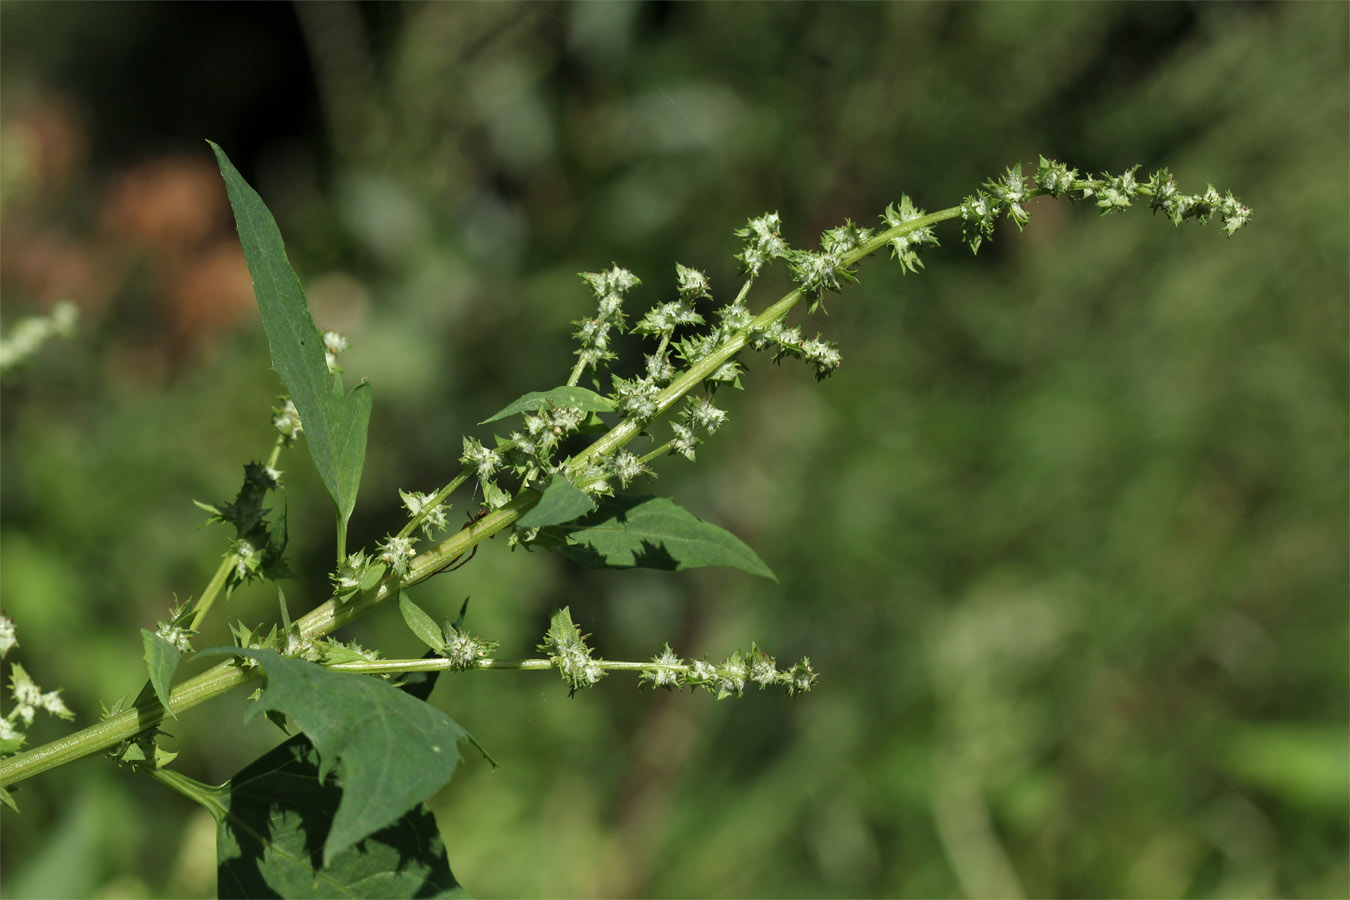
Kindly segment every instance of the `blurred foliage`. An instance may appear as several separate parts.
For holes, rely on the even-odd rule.
[[[444,616],[470,593],[469,626],[526,656],[555,608],[566,604],[606,657],[647,658],[667,639],[683,654],[720,656],[754,639],[787,660],[808,653],[823,678],[807,698],[640,694],[619,676],[570,700],[555,677],[480,672],[445,678],[433,699],[480,739],[503,767],[469,766],[436,801],[456,875],[480,896],[1344,896],[1347,891],[1347,546],[1348,24],[1345,4],[59,4],[7,3],[0,7],[0,272],[6,324],[66,298],[81,306],[80,331],[3,381],[0,590],[19,631],[18,659],[45,688],[60,686],[83,722],[144,682],[138,631],[206,582],[228,540],[189,501],[231,497],[243,464],[267,451],[269,406],[278,390],[206,137],[220,142],[274,209],[319,321],[351,337],[345,371],[374,382],[371,446],[350,544],[376,541],[401,521],[396,488],[431,490],[455,470],[461,435],[517,395],[563,382],[570,367],[569,325],[591,302],[575,273],[618,261],[642,277],[648,301],[669,299],[675,261],[706,269],[724,296],[735,287],[732,228],[775,208],[798,247],[847,216],[864,223],[905,190],[929,210],[951,205],[1005,165],[1044,153],[1088,171],[1170,165],[1185,189],[1232,188],[1256,213],[1239,236],[1038,201],[1030,225],[971,260],[949,227],[918,278],[874,261],[819,326],[844,349],[844,368],[819,387],[806,371],[754,358],[729,426],[699,451],[699,468],[668,460],[654,488],[745,538],[781,577],[777,585],[732,572],[596,573],[492,543],[467,567],[416,590],[417,603]],[[209,820],[152,782],[89,760],[25,783],[3,825],[5,896],[208,896],[215,888]],[[217,783],[280,739],[261,721],[239,728],[243,697],[229,697],[171,724],[184,772]],[[287,458],[293,612],[323,600],[332,538],[329,502],[300,452]],[[355,633],[392,655],[418,653],[392,606]],[[225,610],[251,623],[275,616],[273,592],[241,590]],[[220,621],[202,645],[229,639]]]

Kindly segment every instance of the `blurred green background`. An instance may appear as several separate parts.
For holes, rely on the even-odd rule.
[[[1010,163],[1046,154],[1088,171],[1169,165],[1185,190],[1233,189],[1256,215],[1238,237],[1133,212],[1099,221],[1091,208],[1037,202],[1030,225],[972,259],[948,224],[917,278],[879,260],[810,327],[841,343],[845,366],[819,386],[804,367],[753,357],[728,427],[700,449],[697,467],[668,459],[651,487],[742,536],[780,575],[776,585],[729,571],[597,573],[491,542],[468,567],[415,590],[420,605],[446,615],[471,594],[470,627],[528,656],[554,608],[566,604],[607,657],[648,658],[667,639],[686,655],[720,657],[755,640],[785,660],[809,654],[822,679],[805,698],[650,694],[619,675],[572,699],[554,676],[484,672],[443,678],[433,699],[489,747],[502,768],[471,760],[434,802],[456,875],[478,896],[1346,896],[1347,885],[1347,633],[1348,7],[1344,4],[6,4],[0,7],[0,276],[5,326],[67,298],[83,310],[77,338],[52,344],[3,385],[0,588],[22,644],[12,657],[88,722],[144,681],[139,632],[205,585],[230,537],[190,503],[231,498],[244,464],[269,448],[268,409],[278,391],[207,137],[221,143],[273,208],[320,323],[348,334],[347,375],[372,379],[376,406],[352,543],[373,543],[402,521],[396,489],[432,490],[456,469],[462,434],[518,394],[563,383],[571,364],[570,327],[593,303],[575,273],[621,263],[645,280],[632,310],[671,297],[675,261],[707,270],[723,299],[736,289],[733,228],[774,209],[797,247],[848,217],[867,224],[903,191],[928,210],[949,206]],[[215,889],[211,820],[159,785],[93,758],[27,782],[3,824],[4,896],[209,896]],[[217,783],[280,739],[233,695],[170,724],[183,772]],[[330,505],[299,448],[286,459],[293,613],[322,601],[331,551]],[[419,647],[390,608],[347,635],[397,656]],[[249,588],[224,607],[231,620],[273,621],[274,592]],[[752,307],[777,299],[780,275],[758,286]],[[63,723],[41,722],[30,745],[64,734]],[[223,619],[200,642],[229,640]]]

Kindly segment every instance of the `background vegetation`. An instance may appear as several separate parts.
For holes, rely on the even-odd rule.
[[[844,368],[821,386],[799,367],[756,363],[697,467],[668,462],[654,487],[746,539],[781,576],[777,585],[730,572],[591,573],[493,542],[467,568],[416,590],[417,603],[442,615],[471,593],[470,626],[521,656],[535,645],[552,608],[567,604],[607,657],[646,658],[667,638],[687,655],[720,656],[754,638],[788,660],[808,653],[823,678],[807,698],[640,694],[620,676],[570,700],[554,676],[481,672],[443,678],[434,698],[503,763],[468,765],[434,803],[457,876],[479,896],[574,896],[1344,896],[1347,892],[1347,374],[1348,24],[1345,4],[99,4],[8,3],[0,9],[0,275],[6,324],[66,298],[83,310],[78,338],[52,346],[3,386],[0,589],[21,641],[16,659],[88,721],[144,681],[139,631],[205,583],[228,539],[189,500],[226,500],[269,442],[268,407],[278,391],[222,189],[204,138],[221,143],[275,211],[321,324],[349,334],[345,371],[375,384],[370,450],[351,546],[378,540],[400,519],[396,488],[430,490],[455,469],[461,433],[520,393],[561,383],[570,367],[569,325],[592,302],[575,273],[620,262],[644,279],[644,300],[669,299],[675,260],[707,270],[723,295],[735,285],[732,228],[775,208],[798,247],[847,216],[866,223],[904,190],[929,210],[952,204],[1006,164],[1045,153],[1089,171],[1170,165],[1185,189],[1232,188],[1256,213],[1239,236],[1040,202],[1027,229],[971,259],[950,228],[918,278],[874,261],[822,324],[844,351]],[[206,896],[214,890],[213,830],[208,815],[151,782],[92,759],[28,782],[3,826],[5,896]],[[279,738],[235,697],[194,710],[173,727],[184,772],[219,782]],[[332,538],[328,500],[298,450],[287,461],[294,611],[323,599]],[[361,641],[404,656],[420,652],[391,607],[360,630]],[[228,613],[253,624],[274,616],[271,592],[238,592]],[[49,723],[31,733],[37,744],[67,727]]]

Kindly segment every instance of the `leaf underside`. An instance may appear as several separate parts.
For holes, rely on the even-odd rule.
[[[319,757],[309,739],[301,734],[277,747],[238,773],[218,796],[224,809],[217,822],[218,895],[223,898],[290,897],[445,898],[466,896],[451,871],[442,838],[430,809],[421,802],[391,823],[323,862],[324,824],[334,819],[346,798],[336,779],[319,778]]]
[[[556,474],[543,492],[539,502],[517,521],[517,526],[524,528],[530,528],[560,525],[574,520],[596,509],[596,503],[583,491],[577,488],[561,474]]]

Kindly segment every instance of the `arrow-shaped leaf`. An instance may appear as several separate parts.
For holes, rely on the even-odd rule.
[[[586,412],[608,412],[614,410],[616,404],[608,398],[582,387],[574,386],[563,386],[548,391],[527,393],[479,424],[485,424],[520,413],[536,411],[546,408],[576,408]]]
[[[419,803],[395,821],[324,862],[321,851],[324,834],[314,824],[331,820],[345,799],[344,789],[333,779],[325,781],[319,777],[319,757],[308,737],[300,735],[278,746],[243,769],[215,793],[217,825],[218,889],[219,897],[290,897],[445,898],[466,896],[451,872],[444,844],[429,807]]]
[[[308,450],[344,524],[350,518],[361,477],[372,398],[369,384],[363,381],[344,396],[341,378],[329,373],[322,336],[313,322],[301,285],[287,258],[279,229],[262,199],[240,175],[220,147],[210,141],[225,182],[268,339],[272,363],[300,415]]]
[[[323,846],[324,865],[370,834],[393,823],[448,782],[461,759],[458,744],[473,737],[444,713],[378,678],[335,672],[313,663],[281,656],[274,651],[234,647],[205,650],[198,656],[221,655],[243,656],[256,660],[267,673],[267,686],[249,715],[262,711],[279,711],[309,737],[321,758],[317,776],[321,780],[340,762],[342,795]]]
[[[647,496],[625,496],[601,501],[595,512],[574,521],[542,529],[537,542],[583,565],[594,568],[629,568],[636,567],[676,570],[707,566],[727,566],[775,580],[774,574],[752,549],[726,530],[696,517],[669,499]]]

